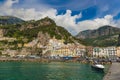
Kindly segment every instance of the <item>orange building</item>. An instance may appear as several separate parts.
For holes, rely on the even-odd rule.
[[[87,54],[88,56],[92,56],[93,54],[93,47],[91,46],[87,46],[86,48]]]

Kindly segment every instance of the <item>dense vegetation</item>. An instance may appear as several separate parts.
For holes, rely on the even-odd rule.
[[[18,41],[16,41],[20,43],[24,42],[23,39],[27,39],[27,42],[29,42],[36,38],[37,38],[39,32],[46,33],[48,33],[52,39],[54,37],[57,39],[63,39],[67,42],[72,43],[76,38],[73,37],[67,30],[62,27],[56,25],[54,21],[47,17],[46,18],[36,21],[29,21],[19,24],[21,23],[17,24],[13,24],[15,25],[10,24],[8,25],[4,25],[0,26],[0,28],[5,30],[4,36],[8,37],[12,37],[17,38]]]
[[[81,32],[76,36],[78,39],[82,39],[82,42],[87,45],[96,46],[104,47],[109,46],[116,46],[118,43],[118,36],[120,33],[120,28],[116,27],[108,26],[110,25],[107,25],[103,26],[97,29],[93,30],[86,30]]]
[[[0,16],[0,25],[4,25],[15,24],[24,22],[25,21],[21,19],[16,17],[8,16]]]
[[[90,38],[84,39],[81,41],[85,43],[83,44],[90,46],[90,45],[95,46],[105,47],[110,46],[117,46],[118,40],[118,35],[107,35],[109,36],[104,36],[96,38]]]

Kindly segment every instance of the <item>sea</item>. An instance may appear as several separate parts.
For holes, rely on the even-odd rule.
[[[109,67],[109,65],[105,65],[105,67],[106,67],[104,71],[98,71],[92,68],[90,64],[75,63],[67,62],[69,63],[63,62],[53,62],[47,63],[31,62],[0,62],[0,80],[102,80],[103,78],[107,72]]]

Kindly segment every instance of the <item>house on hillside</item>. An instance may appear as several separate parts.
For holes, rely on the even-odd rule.
[[[2,51],[2,55],[6,56],[6,57],[10,56],[8,57],[15,57],[18,53],[18,51],[17,50],[13,50],[7,49]]]

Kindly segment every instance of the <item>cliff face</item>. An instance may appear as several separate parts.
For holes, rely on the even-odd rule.
[[[64,27],[58,26],[56,24],[53,20],[48,17],[44,18],[40,20],[34,21],[36,20],[26,21],[22,22],[24,23],[12,24],[7,24],[7,21],[5,24],[7,25],[2,25],[1,24],[0,29],[3,29],[4,31],[3,35],[0,36],[9,37],[13,37],[19,39],[25,38],[29,42],[33,40],[38,37],[38,33],[48,34],[50,38],[56,37],[54,38],[58,39],[62,39],[66,41],[64,42],[71,43],[75,43],[79,42],[80,44],[80,40],[77,39],[68,32]],[[9,17],[5,16],[7,17],[0,17],[3,19],[7,20],[9,20],[7,19],[11,17]],[[43,39],[42,37],[41,41]],[[12,18],[14,18],[13,16]],[[22,40],[21,41],[22,43]]]
[[[44,55],[44,53],[51,53],[47,50],[46,52],[47,47],[53,47],[49,44],[49,40],[53,38],[53,39],[57,40],[61,40],[63,42],[61,43],[68,44],[68,43],[84,46],[78,43],[81,43],[81,41],[77,39],[73,36],[63,27],[56,25],[56,23],[51,19],[47,17],[40,20],[34,21],[36,20],[26,21],[21,21],[21,19],[15,17],[5,16],[0,17],[0,50],[4,51],[7,55],[8,54],[12,52],[12,51],[15,52],[16,56],[18,54],[23,54],[27,55],[29,54],[33,54],[41,56],[42,50]],[[8,53],[6,53],[7,51]]]
[[[118,28],[110,26],[103,26],[98,29],[94,30],[88,30],[80,32],[76,37],[82,39],[91,38],[95,38],[103,36],[107,36],[116,34],[120,33],[120,28]]]
[[[95,46],[101,46],[101,47],[105,46],[103,47],[108,46],[116,46],[118,43],[118,36],[120,33],[120,28],[109,26],[103,26],[95,30],[88,30],[80,32],[76,37],[79,39],[82,39],[83,41],[86,45]]]

